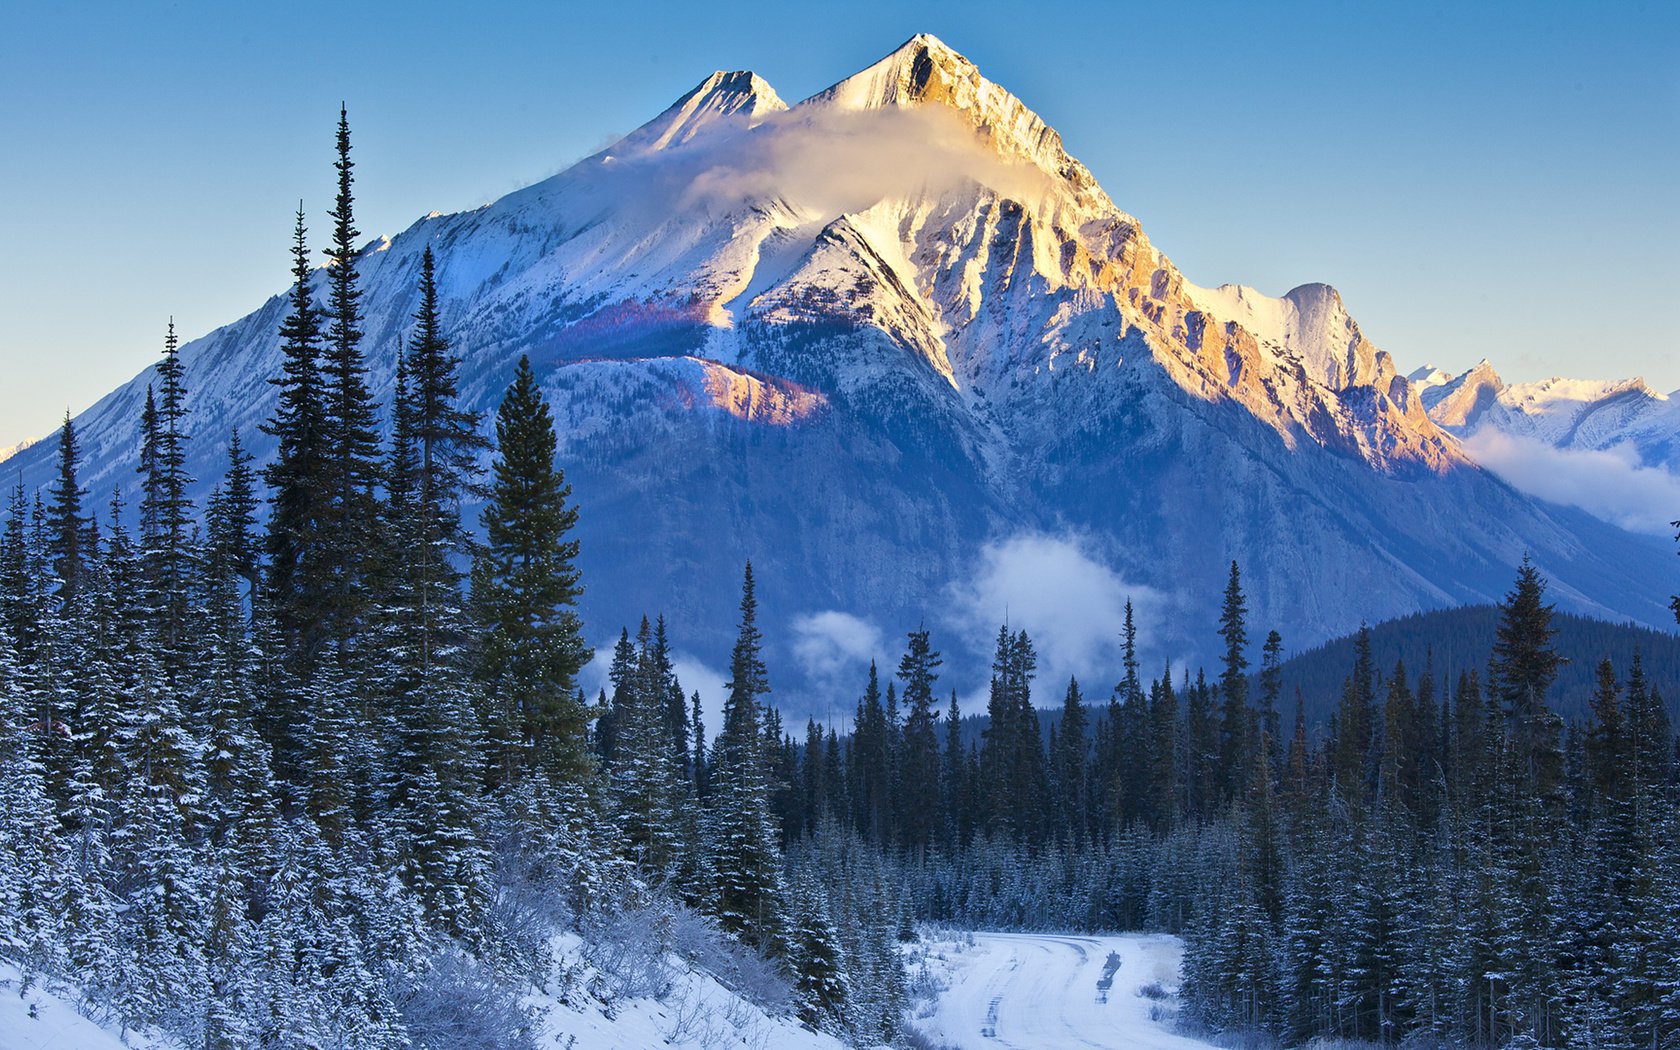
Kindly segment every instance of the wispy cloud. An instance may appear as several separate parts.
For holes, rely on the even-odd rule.
[[[1017,200],[1033,201],[1054,190],[1054,179],[1034,165],[1003,156],[985,144],[961,116],[941,105],[857,111],[810,107],[774,114],[755,127],[719,125],[677,147],[619,158],[622,177],[646,179],[652,195],[683,209],[698,205],[728,209],[750,201],[778,200],[825,215],[862,211],[878,202],[927,191],[939,193],[975,182]]]
[[[883,631],[872,622],[845,612],[829,610],[799,616],[792,623],[792,651],[810,683],[824,692],[843,694],[858,688],[863,680],[863,671],[871,659],[884,659]]]
[[[1579,508],[1631,531],[1660,534],[1670,531],[1669,522],[1680,516],[1680,477],[1662,468],[1644,465],[1632,444],[1623,444],[1604,450],[1560,449],[1538,439],[1514,436],[1484,427],[1461,441],[1465,449],[1476,461],[1518,489],[1542,499]]]
[[[1120,641],[1126,600],[1131,599],[1141,647],[1148,648],[1150,626],[1167,604],[1161,591],[1129,582],[1091,554],[1078,537],[1028,533],[984,546],[974,576],[949,587],[952,624],[975,651],[990,655],[999,625],[1005,622],[1013,629],[1025,629],[1033,641],[1040,660],[1035,704],[1054,707],[1070,676],[1077,676],[1088,696],[1103,697],[1120,677]]]

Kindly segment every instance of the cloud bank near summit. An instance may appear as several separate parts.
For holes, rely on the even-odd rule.
[[[960,115],[939,105],[906,108],[846,110],[820,106],[800,107],[769,115],[750,128],[740,119],[676,146],[616,158],[626,176],[645,179],[648,199],[659,198],[678,210],[697,206],[726,212],[754,202],[778,201],[828,217],[865,210],[882,200],[942,194],[974,182],[1015,200],[1036,201],[1056,190],[1056,180],[1033,164],[1008,158],[986,144]]]

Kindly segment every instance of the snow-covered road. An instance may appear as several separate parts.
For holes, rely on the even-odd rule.
[[[960,1050],[1061,1050],[1065,1048],[1102,1048],[1106,1050],[1208,1050],[1209,1044],[1172,1031],[1173,1001],[1139,995],[1145,986],[1176,992],[1181,946],[1175,938],[1155,935],[1082,936],[1043,934],[975,933],[969,945],[966,939],[928,942],[928,968],[947,987],[932,1003],[923,1006],[914,1024],[936,1044]],[[1110,952],[1120,960],[1107,993],[1098,987],[1110,965]]]

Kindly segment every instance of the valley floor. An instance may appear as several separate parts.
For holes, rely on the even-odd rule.
[[[1211,1044],[1176,1033],[1174,1026],[1181,945],[1176,938],[1160,935],[1091,936],[1013,933],[929,934],[912,965],[925,965],[930,984],[944,987],[917,1007],[912,1023],[936,1046],[962,1050],[1068,1050],[1091,1047],[1106,1050],[1206,1050]],[[1098,987],[1111,965],[1111,953],[1120,963],[1106,992]]]

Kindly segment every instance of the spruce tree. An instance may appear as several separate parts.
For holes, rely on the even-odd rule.
[[[1247,701],[1247,654],[1246,603],[1241,589],[1239,565],[1233,560],[1222,606],[1219,631],[1224,647],[1220,684],[1221,697],[1217,780],[1221,799],[1228,801],[1238,796],[1248,775],[1250,765],[1246,760],[1246,746],[1250,738],[1250,716]]]
[[[192,481],[185,469],[187,435],[182,424],[187,414],[183,372],[172,318],[167,329],[163,354],[156,367],[159,377],[155,402],[150,387],[142,427],[144,438],[139,471],[142,475],[141,532],[142,561],[149,601],[157,606],[154,628],[165,667],[173,674],[185,669],[189,633],[190,584],[196,577],[196,552],[192,545],[193,511],[185,491]]]
[[[692,783],[692,753],[690,749],[690,722],[688,700],[676,673],[664,615],[660,614],[655,622],[650,669],[660,693],[658,700],[671,766],[680,784]]]
[[[467,626],[455,559],[466,555],[467,541],[459,520],[459,501],[472,487],[473,455],[483,443],[475,432],[476,417],[455,408],[455,362],[441,333],[429,253],[422,271],[421,301],[412,348],[401,355],[390,453],[385,467],[384,544],[376,560],[379,604],[371,619],[380,626],[379,676],[384,680],[382,718],[363,711],[355,721],[366,727],[388,727],[389,740],[380,789],[406,854],[404,868],[412,889],[432,920],[453,931],[471,930],[486,896],[488,859],[480,839],[481,699],[474,694],[463,653]]]
[[[928,631],[923,626],[908,634],[908,646],[898,668],[898,675],[904,684],[903,698],[908,711],[904,726],[899,792],[903,845],[919,860],[933,844],[940,822],[941,774],[933,691],[942,661],[940,653],[932,648]]]
[[[76,465],[79,451],[73,422],[67,409],[60,432],[58,475],[50,492],[49,550],[53,557],[53,568],[58,580],[58,598],[66,605],[76,597],[83,577],[85,564],[92,553],[86,550],[91,519],[83,514],[81,501],[84,493],[77,479]]]
[[[208,575],[220,579],[228,579],[254,600],[259,594],[258,567],[258,543],[255,532],[257,502],[255,472],[251,469],[252,457],[244,448],[237,428],[230,432],[228,447],[228,467],[223,481],[207,504],[206,516]]]
[[[693,751],[692,764],[693,790],[696,799],[703,799],[709,794],[710,759],[702,713],[700,693],[696,689],[690,697],[690,719],[693,729]]]
[[[846,959],[839,933],[831,917],[826,891],[812,880],[806,878],[794,886],[788,941],[789,964],[795,978],[796,1007],[801,1020],[815,1028],[839,1031],[845,1022],[845,1010],[850,993]]]
[[[1282,691],[1282,664],[1283,640],[1278,631],[1273,630],[1268,633],[1262,648],[1262,659],[1260,675],[1261,701],[1259,713],[1259,729],[1271,741],[1272,751],[1267,757],[1272,763],[1275,776],[1281,769],[1283,755],[1282,748],[1283,742],[1279,707]]]
[[[961,741],[961,716],[957,693],[953,688],[945,722],[945,743],[941,762],[943,803],[944,845],[947,851],[954,851],[967,845],[972,829],[966,754]]]
[[[674,863],[681,843],[677,825],[677,787],[664,727],[662,704],[665,681],[657,666],[658,658],[650,625],[644,616],[635,646],[631,646],[627,632],[622,634],[610,675],[614,685],[612,707],[615,736],[610,768],[617,824],[630,857],[650,873],[663,876]]]
[[[328,260],[328,320],[322,357],[324,386],[322,406],[324,526],[321,532],[326,587],[323,607],[311,611],[321,618],[328,640],[336,646],[341,663],[348,660],[367,613],[371,564],[379,545],[376,485],[380,479],[375,404],[370,392],[361,344],[363,329],[353,207],[353,167],[347,111],[342,107],[337,133],[337,194],[332,212],[333,234]]]
[[[1355,807],[1362,806],[1374,781],[1372,751],[1376,725],[1375,704],[1375,670],[1372,656],[1369,626],[1362,623],[1356,639],[1356,662],[1351,676],[1346,680],[1335,718],[1333,739],[1330,745],[1330,769],[1336,789],[1342,798]]]
[[[1170,664],[1164,666],[1161,679],[1152,686],[1150,702],[1150,783],[1153,787],[1151,801],[1146,818],[1154,831],[1163,832],[1172,827],[1179,819],[1184,808],[1179,773],[1181,743],[1179,702],[1172,686]]]
[[[757,602],[751,563],[744,571],[738,636],[731,656],[731,677],[726,691],[723,728],[714,747],[707,815],[708,868],[714,883],[711,905],[723,928],[762,950],[779,950],[782,938],[781,913],[784,897],[781,879],[781,859],[771,814],[765,757],[762,751],[762,720],[760,699],[771,691],[761,653],[762,635],[757,623]]]
[[[1024,629],[1011,635],[1006,625],[1000,628],[994,659],[988,713],[990,720],[980,757],[986,816],[990,830],[1035,846],[1042,838],[1045,816],[1043,806],[1049,789],[1039,724],[1031,702],[1031,682],[1037,667],[1037,655]]]
[[[578,541],[568,536],[578,520],[564,476],[557,464],[553,421],[528,359],[523,356],[496,416],[497,448],[489,502],[481,515],[487,538],[473,574],[473,602],[483,628],[478,670],[486,690],[487,723],[494,753],[492,776],[498,783],[514,779],[523,771],[538,771],[563,783],[580,784],[590,773],[584,706],[575,694],[577,673],[590,656],[575,607],[583,590],[576,564]]]
[[[276,438],[275,458],[262,472],[269,488],[270,516],[265,538],[268,566],[267,591],[279,635],[288,656],[306,672],[324,644],[325,629],[321,616],[327,602],[330,580],[327,554],[328,459],[325,378],[322,374],[322,315],[313,300],[303,207],[300,201],[293,234],[290,310],[279,329],[283,371],[269,382],[279,388],[275,416],[264,425],[264,432]]]
[[[0,618],[7,626],[19,663],[28,663],[33,656],[42,611],[34,599],[36,583],[26,537],[28,513],[23,484],[20,479],[9,496],[4,527],[0,531]]]
[[[1547,695],[1562,661],[1552,645],[1556,632],[1551,622],[1553,607],[1544,601],[1545,582],[1530,559],[1524,556],[1514,587],[1503,602],[1490,667],[1489,685],[1504,706],[1531,791],[1550,797],[1558,788],[1562,777],[1560,741],[1562,721],[1547,707]]]
[[[853,827],[866,839],[880,845],[886,844],[886,818],[891,804],[889,778],[889,732],[876,663],[872,659],[864,692],[858,701],[851,740],[847,752]]]
[[[1087,728],[1087,711],[1076,679],[1070,678],[1063,704],[1060,731],[1052,751],[1057,803],[1062,811],[1054,815],[1054,823],[1074,851],[1083,850],[1090,802],[1087,775],[1089,743]]]

